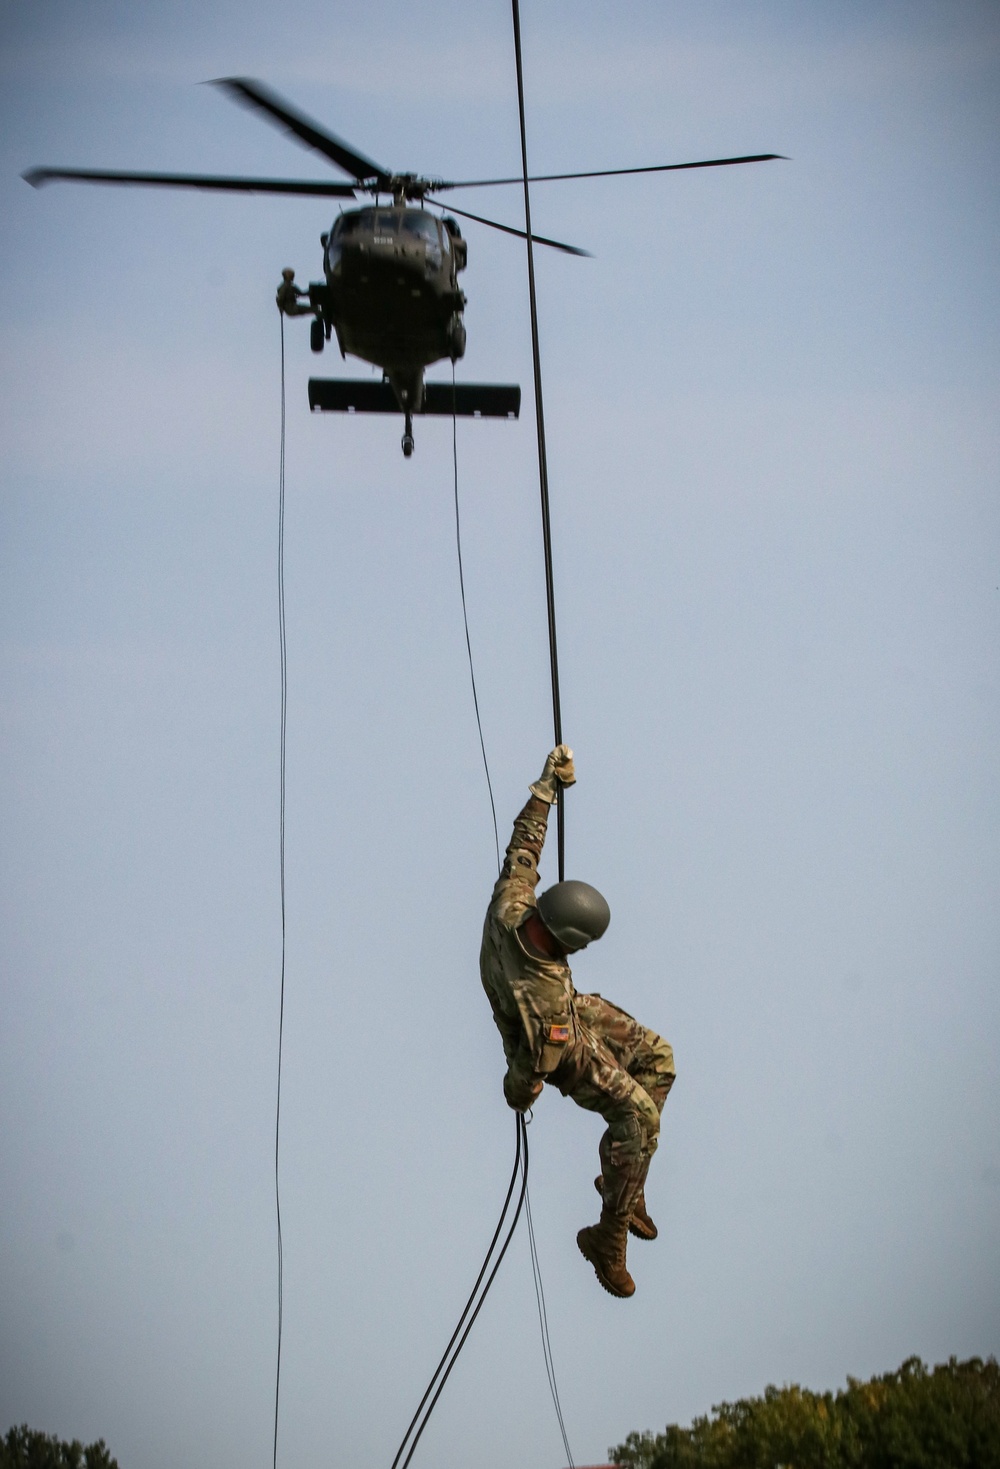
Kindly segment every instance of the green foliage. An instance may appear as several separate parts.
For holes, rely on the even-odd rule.
[[[696,1418],[689,1429],[670,1424],[662,1433],[630,1433],[624,1443],[609,1450],[610,1461],[627,1469],[1000,1469],[1000,1369],[995,1359],[960,1362],[954,1358],[930,1371],[914,1356],[895,1371],[863,1383],[849,1378],[846,1390],[816,1394],[798,1386],[767,1387],[763,1396],[715,1406],[710,1416]]]
[[[68,1443],[22,1425],[18,1428],[12,1427],[4,1439],[0,1440],[0,1469],[118,1469],[117,1460],[111,1457],[103,1439],[86,1447],[76,1440]]]

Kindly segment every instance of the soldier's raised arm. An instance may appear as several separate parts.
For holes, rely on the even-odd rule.
[[[492,902],[493,911],[504,920],[516,924],[521,914],[534,904],[534,892],[539,880],[538,866],[546,835],[549,810],[557,801],[560,788],[574,784],[576,779],[572,751],[567,745],[559,745],[548,754],[541,776],[530,785],[531,796],[516,819],[500,876],[494,888]]]

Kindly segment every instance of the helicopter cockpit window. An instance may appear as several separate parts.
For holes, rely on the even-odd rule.
[[[344,243],[359,231],[363,222],[362,216],[366,211],[352,211],[339,216],[335,222],[327,246],[327,270],[332,272],[337,268],[342,256]]]
[[[397,215],[392,211],[383,211],[372,211],[374,227],[376,237],[395,235],[397,226]]]
[[[402,227],[403,233],[424,240],[428,245],[439,246],[439,237],[436,218],[425,211],[408,210],[403,213]]]

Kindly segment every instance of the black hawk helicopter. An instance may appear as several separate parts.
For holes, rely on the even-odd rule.
[[[414,448],[413,414],[457,414],[479,417],[518,417],[521,390],[517,385],[426,383],[425,368],[440,360],[458,361],[465,352],[464,296],[457,279],[466,266],[468,249],[454,214],[524,239],[526,232],[456,208],[440,218],[425,206],[445,207],[434,196],[454,189],[523,184],[522,177],[451,181],[391,172],[346,144],[254,79],[223,77],[215,82],[240,103],[260,112],[348,175],[352,183],[64,168],[32,168],[22,175],[33,186],[68,181],[352,199],[367,193],[375,203],[343,212],[322,236],[324,280],[299,291],[289,270],[278,292],[279,307],[288,314],[311,316],[311,347],[319,353],[334,333],[343,358],[350,354],[383,369],[383,380],[309,379],[309,408],[331,411],[404,413],[403,454],[409,458]],[[764,154],[676,164],[530,177],[529,182],[592,178],[770,161],[782,155]],[[588,251],[532,233],[531,241],[580,256]]]

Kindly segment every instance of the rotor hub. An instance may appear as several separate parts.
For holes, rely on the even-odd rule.
[[[427,194],[431,193],[443,186],[443,181],[421,177],[413,173],[396,174],[376,176],[358,182],[367,192],[374,195],[385,193],[391,194],[396,205],[410,200],[422,202]]]

